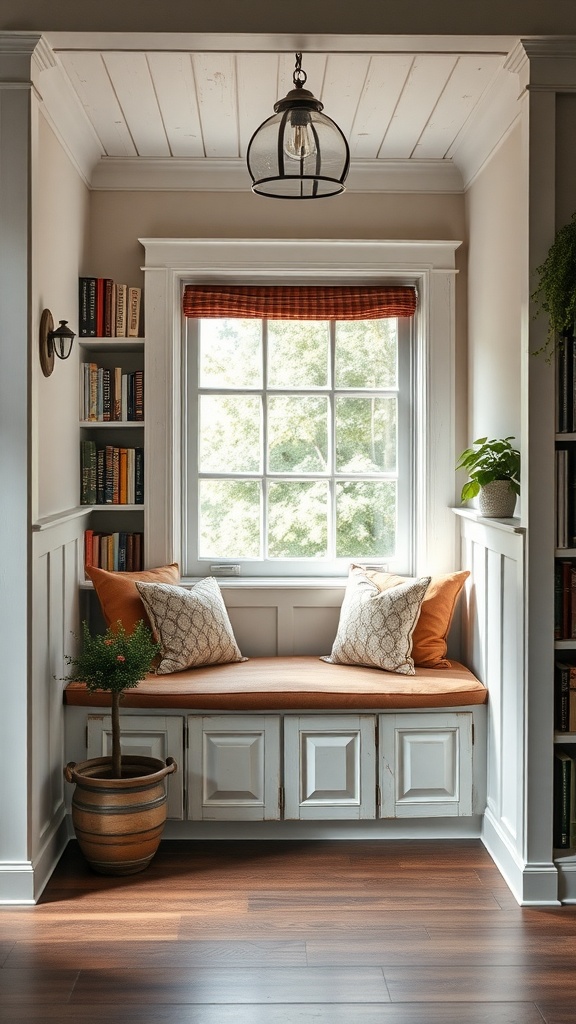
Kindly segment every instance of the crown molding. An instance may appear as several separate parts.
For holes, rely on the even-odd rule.
[[[239,159],[133,158],[101,158],[95,167],[90,186],[95,190],[119,190],[142,191],[152,190],[245,192],[250,189],[250,178],[244,161]],[[461,174],[455,164],[448,160],[352,160],[346,191],[353,193],[460,193],[463,186]]]

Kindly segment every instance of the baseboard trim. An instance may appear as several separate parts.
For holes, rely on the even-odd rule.
[[[558,895],[558,872],[553,862],[532,863],[524,862],[511,845],[509,840],[496,818],[487,810],[484,816],[481,838],[484,845],[520,906],[556,906],[561,904]]]

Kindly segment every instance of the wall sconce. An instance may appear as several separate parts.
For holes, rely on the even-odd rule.
[[[40,360],[43,373],[46,378],[53,373],[55,355],[61,359],[67,359],[70,355],[75,334],[68,326],[66,320],[60,320],[58,328],[54,329],[54,322],[50,310],[44,309],[41,316],[39,336],[40,352]]]
[[[252,181],[252,189],[255,194],[276,198],[311,199],[336,195],[344,191],[350,160],[349,146],[343,133],[335,122],[322,113],[323,105],[311,92],[303,87],[307,77],[301,66],[302,54],[297,52],[293,79],[294,88],[274,105],[275,114],[264,122],[251,137],[247,152],[247,165]]]

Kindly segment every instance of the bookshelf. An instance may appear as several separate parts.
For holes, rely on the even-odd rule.
[[[145,343],[143,338],[110,338],[80,337],[79,341],[80,359],[79,398],[80,454],[80,505],[90,509],[85,532],[85,559],[103,568],[137,570],[144,565],[144,493],[143,489],[145,429],[144,411],[144,373]]]
[[[555,551],[554,584],[554,774],[553,841],[555,860],[576,861],[576,429],[576,343],[573,337],[564,337],[558,344],[556,356],[555,463]]]

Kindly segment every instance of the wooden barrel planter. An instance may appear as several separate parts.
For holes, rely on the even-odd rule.
[[[140,872],[148,866],[159,845],[166,819],[166,777],[178,768],[172,757],[165,761],[147,756],[128,755],[122,757],[122,778],[111,778],[111,757],[94,758],[80,763],[70,762],[64,769],[65,780],[76,785],[72,800],[72,816],[75,832],[80,848],[93,869],[100,874],[126,875]]]

